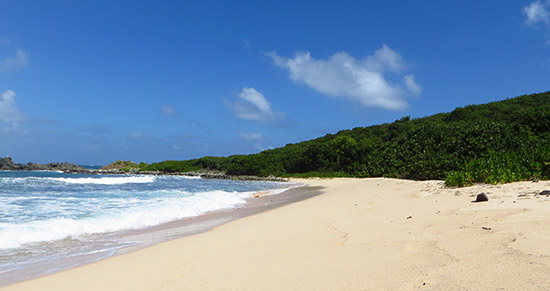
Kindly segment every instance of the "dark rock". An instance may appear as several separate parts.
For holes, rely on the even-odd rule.
[[[36,163],[18,164],[14,163],[10,156],[5,158],[0,158],[0,170],[30,171],[35,171],[39,170],[44,171],[50,170],[51,171],[76,172],[86,173],[91,172],[87,169],[79,166],[75,164],[65,163],[49,163],[44,165]]]
[[[26,170],[36,171],[47,170],[47,166],[41,164],[35,163],[28,163],[26,166]]]
[[[9,157],[1,158],[0,159],[0,169],[3,170],[13,170],[17,168],[17,165],[13,162],[12,158],[8,156]]]
[[[481,193],[477,195],[476,198],[475,202],[482,202],[487,201],[489,200],[487,195],[485,193]]]
[[[49,170],[53,170],[67,172],[85,172],[89,171],[87,169],[82,167],[75,164],[68,163],[64,162],[65,163],[49,163],[45,165],[48,171]]]
[[[9,166],[14,164],[12,159],[9,156],[5,158],[0,158],[0,167]]]
[[[540,192],[540,195],[544,195],[549,196],[550,194],[550,190],[544,190]]]

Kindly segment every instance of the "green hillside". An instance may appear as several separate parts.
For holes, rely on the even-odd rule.
[[[342,131],[312,140],[250,155],[238,155],[227,157],[208,157],[184,161],[168,161],[151,164],[141,170],[157,170],[165,172],[182,172],[202,170],[222,171],[232,175],[242,175],[300,177],[316,176],[321,177],[393,177],[422,180],[429,179],[445,179],[448,186],[462,186],[477,182],[495,183],[534,179],[550,179],[550,92],[527,95],[492,103],[462,107],[450,112],[411,120],[408,116],[391,123]]]

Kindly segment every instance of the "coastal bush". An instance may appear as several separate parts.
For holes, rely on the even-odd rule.
[[[151,164],[140,169],[140,171],[158,171],[167,173],[182,172],[188,172],[197,171],[201,169],[199,166],[193,165],[192,161],[162,161],[164,162],[155,163]]]
[[[102,169],[107,170],[119,170],[125,172],[129,172],[131,168],[132,169],[139,169],[141,166],[134,162],[130,161],[125,161],[119,160],[107,165],[102,167]]]
[[[507,183],[518,181],[541,179],[550,179],[550,176],[547,168],[550,163],[550,147],[546,146],[540,146],[537,148],[524,149],[519,152],[498,152],[492,151],[481,157],[472,160],[468,162],[463,171],[452,171],[448,172],[445,181],[446,186],[456,186],[460,187],[469,185],[479,182],[492,184]]]
[[[462,171],[448,171],[446,175],[445,182],[445,186],[450,187],[462,187],[471,185],[474,183],[472,178],[468,172]]]

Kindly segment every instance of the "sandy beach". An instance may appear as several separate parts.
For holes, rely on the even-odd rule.
[[[543,190],[550,190],[550,181],[524,182],[500,185],[479,185],[463,188],[445,188],[442,181],[416,181],[377,178],[373,179],[320,179],[292,180],[323,188],[321,195],[229,222],[206,232],[159,244],[133,252],[55,274],[5,287],[0,290],[550,290],[550,279],[545,269],[550,266],[550,197],[538,194]],[[482,192],[486,193],[490,201],[474,203],[475,195]]]

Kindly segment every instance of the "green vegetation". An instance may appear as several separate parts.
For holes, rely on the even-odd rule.
[[[140,171],[158,171],[167,173],[182,172],[187,172],[196,171],[202,168],[194,165],[192,161],[162,161],[164,162],[154,163],[145,167],[141,168]]]
[[[324,137],[250,155],[238,155],[227,157],[208,157],[184,161],[166,161],[142,167],[141,171],[185,172],[202,170],[226,172],[231,175],[279,176],[288,177],[393,177],[422,180],[431,179],[445,179],[447,186],[465,186],[476,182],[497,183],[534,179],[550,179],[550,92],[528,95],[488,104],[466,106],[450,112],[412,120],[408,116],[392,123],[341,131],[336,134],[328,134]]]
[[[138,171],[140,169],[148,166],[148,164],[143,162],[138,165],[137,163],[130,161],[121,161],[119,160],[103,167],[101,168],[104,170],[118,170],[124,172]]]

